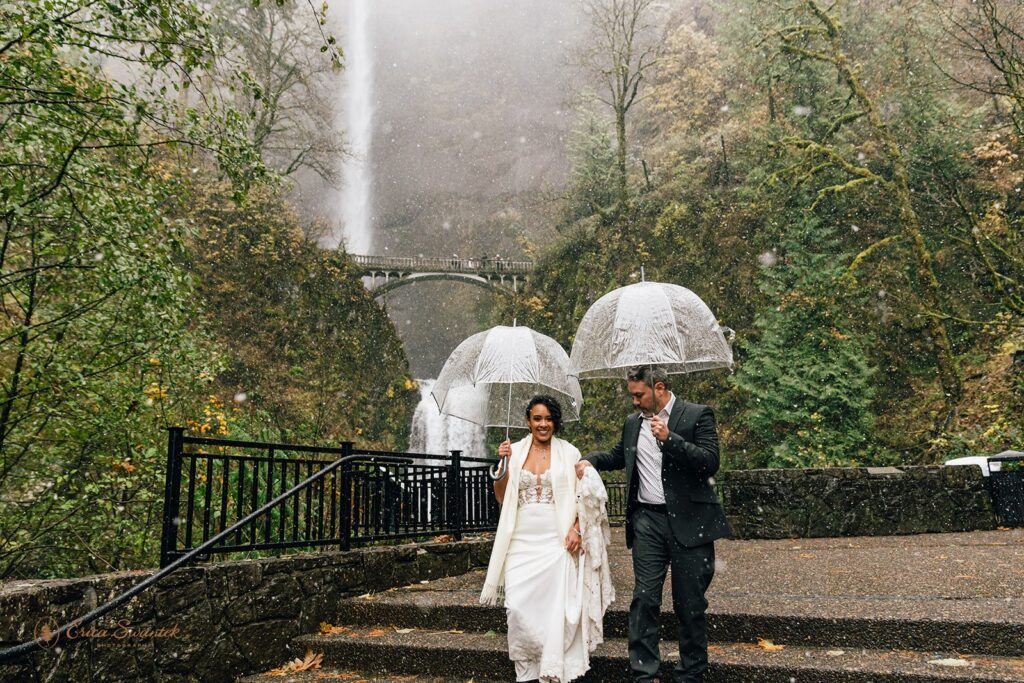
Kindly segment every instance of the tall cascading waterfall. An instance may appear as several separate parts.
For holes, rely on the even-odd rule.
[[[373,234],[371,222],[372,170],[370,163],[374,110],[374,68],[373,53],[370,37],[370,0],[348,0],[346,4],[345,27],[347,41],[346,56],[346,81],[341,108],[350,154],[343,166],[341,190],[336,199],[338,204],[335,214],[341,218],[342,230],[334,232],[324,246],[335,248],[344,241],[347,252],[355,254],[370,254],[373,244]]]
[[[434,400],[430,393],[435,380],[419,380],[421,399],[414,413],[410,442],[410,451],[418,453],[445,454],[452,450],[461,450],[466,457],[486,457],[485,429],[462,419],[442,417]],[[443,461],[434,461],[438,464],[444,464]]]

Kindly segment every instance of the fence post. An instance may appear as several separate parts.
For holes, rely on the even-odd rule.
[[[448,476],[448,499],[449,523],[453,538],[457,540],[462,540],[462,534],[464,510],[464,497],[461,482],[461,450],[452,450]]]
[[[351,548],[352,507],[352,488],[350,472],[351,464],[347,462],[340,466],[341,473],[340,512],[340,541],[339,546],[342,551],[347,551]],[[353,442],[342,442],[342,457],[352,456]]]
[[[165,473],[165,486],[161,544],[160,568],[163,568],[172,562],[176,553],[177,535],[179,519],[181,469],[184,427],[168,427],[167,463]]]

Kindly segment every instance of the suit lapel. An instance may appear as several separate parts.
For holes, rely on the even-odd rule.
[[[638,477],[636,465],[637,450],[640,427],[640,421],[636,413],[627,418],[626,431],[623,444],[625,450],[624,456],[627,478],[627,500],[631,499],[634,489],[634,478]],[[638,488],[638,479],[636,485]]]
[[[673,409],[669,417],[668,425],[669,431],[679,434],[678,430],[682,421],[683,416],[685,412],[685,402],[677,396]]]

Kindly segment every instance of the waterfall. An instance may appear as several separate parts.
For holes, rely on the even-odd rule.
[[[345,162],[342,171],[342,189],[336,198],[335,215],[341,218],[342,234],[332,234],[324,247],[337,248],[343,239],[347,252],[355,254],[371,254],[373,238],[370,218],[372,183],[371,161],[370,157],[373,127],[373,57],[369,33],[370,0],[350,0],[346,3],[345,28],[348,43],[346,47],[346,80],[340,105],[344,118],[343,122],[351,155]]]
[[[484,428],[462,419],[442,417],[430,392],[435,380],[419,380],[421,398],[414,413],[410,438],[410,450],[416,453],[445,454],[451,450],[461,450],[466,457],[486,457],[485,432]]]

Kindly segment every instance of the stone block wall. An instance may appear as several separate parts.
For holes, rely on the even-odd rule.
[[[237,676],[278,667],[288,659],[305,654],[288,651],[291,638],[316,631],[322,621],[332,622],[342,598],[459,574],[487,564],[492,539],[484,537],[456,542],[365,548],[349,551],[213,563],[183,568],[76,635],[12,664],[0,664],[0,681],[22,682],[39,681],[233,681]],[[152,571],[135,571],[63,580],[15,581],[0,587],[0,648],[31,640],[44,623],[54,628],[84,614],[150,576]]]
[[[916,466],[912,467],[730,470],[717,475],[716,485],[730,523],[737,538],[760,539],[889,535],[994,529],[996,525],[993,506],[979,467]]]

